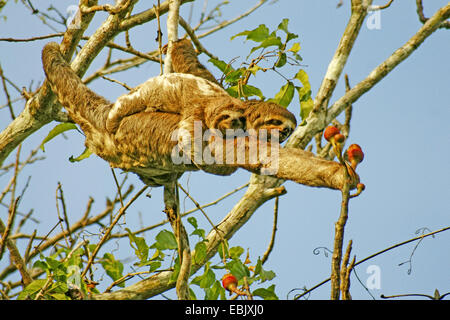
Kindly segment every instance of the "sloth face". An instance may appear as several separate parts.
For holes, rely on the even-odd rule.
[[[280,143],[286,140],[295,129],[295,124],[289,119],[283,117],[277,116],[270,117],[265,117],[265,119],[261,121],[257,121],[253,124],[249,124],[249,126],[261,135],[264,129],[267,133],[267,141],[271,140],[272,137],[277,138]]]
[[[225,135],[227,129],[237,130],[239,129],[246,130],[246,119],[242,112],[233,110],[224,110],[217,116],[215,120],[214,127],[219,130]]]
[[[286,140],[294,130],[296,126],[296,120],[294,115],[284,108],[274,103],[257,101],[249,101],[245,113],[247,121],[247,129],[252,129],[259,133],[260,139],[264,129],[267,134],[267,138],[269,141],[273,137],[277,138],[280,143]]]

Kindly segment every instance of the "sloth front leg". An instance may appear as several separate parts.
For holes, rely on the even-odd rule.
[[[341,190],[346,182],[346,172],[347,168],[339,163],[323,159],[316,156],[310,152],[295,148],[283,148],[277,142],[273,143],[265,141],[259,140],[252,136],[246,137],[237,137],[231,140],[224,140],[216,139],[209,144],[211,151],[217,161],[230,167],[241,168],[254,173],[273,176],[285,180],[290,180],[304,185],[316,187],[324,187]],[[355,188],[360,178],[352,171],[351,178],[351,188]]]

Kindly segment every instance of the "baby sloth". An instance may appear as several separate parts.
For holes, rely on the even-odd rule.
[[[250,132],[256,133],[261,132],[263,128],[267,134],[267,139],[270,140],[274,132],[281,143],[286,140],[296,127],[296,120],[294,115],[286,109],[273,102],[268,102],[253,100],[249,101],[243,101],[239,107],[244,109],[244,115],[246,122],[246,129]],[[190,40],[183,39],[173,43],[171,47],[172,65],[174,72],[194,75],[205,79],[216,84],[219,84],[214,77],[199,61],[195,50]]]

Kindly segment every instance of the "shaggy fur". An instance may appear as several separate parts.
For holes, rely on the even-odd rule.
[[[221,130],[236,125],[232,120],[240,121],[243,113],[245,122],[256,128],[267,128],[278,127],[287,136],[295,125],[295,117],[284,109],[275,104],[255,101],[243,102],[228,96],[224,90],[210,81],[187,74],[176,74],[153,78],[126,95],[122,96],[113,104],[89,89],[74,72],[63,58],[56,43],[49,43],[43,49],[42,58],[44,70],[54,92],[71,117],[81,128],[86,136],[85,144],[91,151],[109,162],[111,166],[134,172],[147,184],[153,186],[163,185],[178,178],[186,171],[194,171],[200,169],[218,175],[229,175],[240,167],[252,172],[258,173],[276,163],[279,169],[271,174],[279,178],[292,180],[301,184],[338,189],[342,188],[345,178],[345,167],[335,162],[323,160],[303,150],[286,148],[272,150],[269,143],[267,147],[271,152],[264,159],[255,162],[250,160],[254,155],[251,142],[253,136],[237,137],[233,139],[216,140],[212,156],[223,155],[224,164],[208,163],[173,163],[172,152],[178,141],[172,137],[175,130],[184,127],[190,128],[193,119],[200,120],[204,128],[216,128]],[[230,143],[233,147],[225,150],[224,146]],[[233,161],[238,157],[246,161]],[[237,123],[237,127],[242,127],[242,123]],[[281,122],[271,121],[278,118]],[[358,182],[355,176],[354,185]]]

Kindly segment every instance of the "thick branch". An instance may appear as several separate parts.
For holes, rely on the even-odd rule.
[[[332,94],[341,75],[343,69],[347,61],[356,39],[359,33],[364,20],[368,12],[368,8],[371,4],[372,0],[363,5],[360,1],[352,1],[351,10],[352,10],[351,15],[346,28],[342,36],[337,49],[329,65],[325,76],[314,101],[314,111],[317,112],[325,110],[327,108],[328,102]]]
[[[316,133],[320,131],[334,119],[350,104],[358,100],[364,93],[368,91],[392,71],[398,65],[412,54],[432,33],[438,29],[442,22],[449,18],[450,14],[450,3],[444,7],[438,10],[419,30],[410,40],[397,50],[386,60],[371,72],[368,77],[359,83],[350,90],[342,97],[335,102],[328,110],[326,115],[319,113],[311,113],[306,121],[306,125],[298,127],[286,143],[287,147],[296,147],[305,148]]]
[[[398,49],[388,58],[371,72],[366,78],[351,89],[342,97],[333,104],[328,111],[325,123],[328,123],[335,118],[350,104],[357,100],[366,92],[372,88],[392,71],[397,66],[411,55],[432,33],[438,29],[442,22],[450,17],[450,4],[448,4],[437,11],[419,30],[415,35],[406,42],[403,46]]]
[[[179,300],[189,300],[189,288],[188,281],[190,276],[191,264],[191,256],[189,242],[187,233],[182,223],[182,222],[179,210],[179,198],[176,180],[171,183],[164,186],[164,193],[165,211],[170,222],[178,245],[178,257],[180,265],[180,269],[176,283],[176,291]]]
[[[45,81],[37,94],[30,99],[27,103],[25,109],[4,131],[0,133],[0,166],[12,151],[23,141],[29,136],[54,119],[54,115],[59,112],[59,107],[55,103],[55,97],[50,88],[47,81]],[[129,6],[129,0],[120,0],[115,4],[119,8],[126,6],[128,9],[122,11],[118,14],[110,15],[105,21],[88,40],[72,63],[71,66],[78,76],[82,77],[94,59],[107,44],[119,33],[129,29],[135,26],[152,20],[156,17],[154,8],[126,19],[124,18],[129,10],[137,0],[133,0]],[[61,44],[61,49],[66,60],[69,61],[80,39],[93,17],[94,13],[83,14],[82,12],[79,28],[70,28],[66,31]],[[80,5],[89,7],[97,4],[97,0],[80,0]],[[167,12],[169,2],[165,1],[161,6],[160,14]],[[183,0],[182,4],[193,1],[191,0]]]
[[[229,239],[248,221],[256,210],[265,202],[275,197],[285,194],[286,190],[282,187],[270,188],[269,186],[273,184],[274,179],[267,176],[264,177],[252,176],[250,185],[242,199],[238,202],[226,217],[218,224],[217,228],[212,229],[206,238],[207,249],[207,253],[205,257],[202,261],[198,261],[192,266],[191,275],[196,272],[208,261],[216,254],[219,245],[222,241],[222,238]],[[126,288],[110,293],[105,293],[93,296],[93,299],[106,300],[148,299],[149,298],[173,288],[175,284],[169,282],[173,272],[171,271],[165,271],[138,282]],[[191,255],[196,255],[194,251]]]
[[[53,115],[59,111],[54,104],[54,95],[49,86],[47,81],[45,81],[37,94],[27,101],[24,111],[0,134],[0,166],[10,153],[23,141],[30,135],[46,124],[53,120]],[[76,28],[69,28],[65,33],[60,46],[61,51],[67,61],[71,59],[77,45],[88,26],[94,15],[92,12],[88,14],[82,14],[79,24]],[[97,0],[80,0],[80,5],[90,6],[97,4]]]
[[[169,0],[169,11],[167,21],[167,25],[168,47],[166,57],[164,61],[164,74],[167,74],[173,72],[172,64],[171,49],[173,43],[178,40],[178,34],[179,12],[179,8],[182,0]]]

